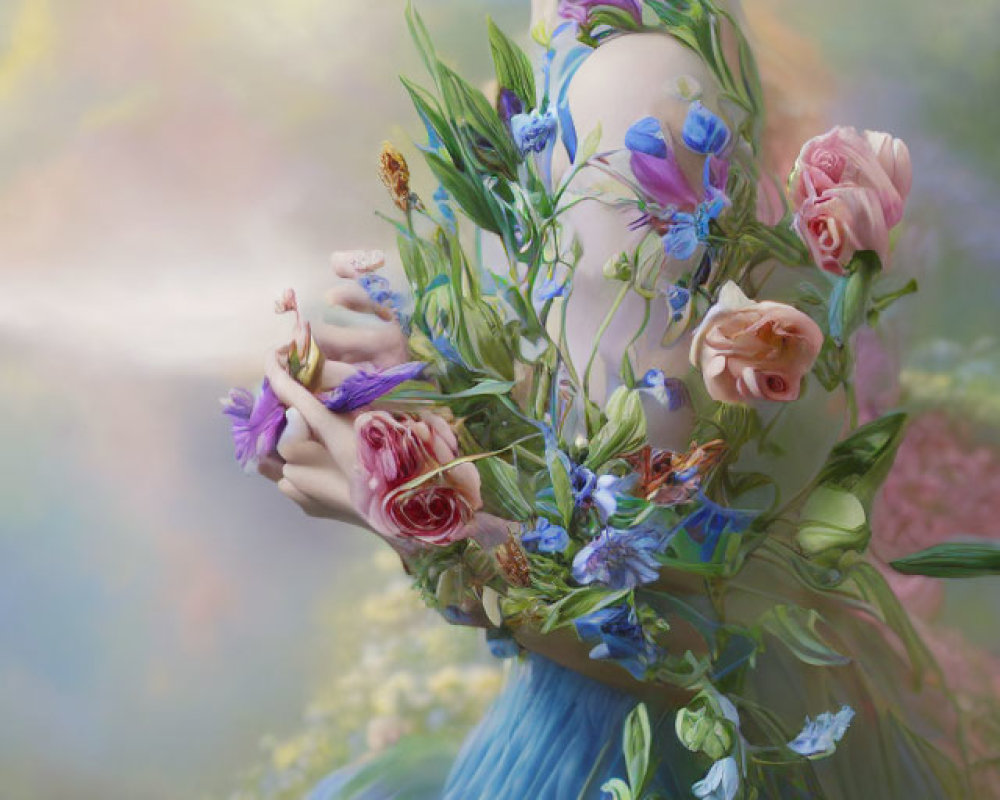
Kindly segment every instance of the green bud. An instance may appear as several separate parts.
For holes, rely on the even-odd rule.
[[[608,259],[603,268],[603,273],[604,277],[610,280],[627,281],[631,279],[633,272],[633,266],[632,259],[624,251]]]
[[[726,719],[719,704],[709,695],[702,693],[695,698],[689,706],[679,711],[674,719],[677,737],[685,747],[693,752],[703,752],[715,761],[723,758],[731,752],[734,744],[734,725],[730,720]]]
[[[867,545],[871,533],[864,507],[853,493],[829,486],[821,485],[815,489],[806,502],[801,512],[797,541],[809,556],[820,563],[836,567],[845,551],[862,551]]]

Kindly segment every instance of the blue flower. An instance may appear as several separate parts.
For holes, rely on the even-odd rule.
[[[666,295],[667,302],[671,315],[672,321],[678,322],[682,319],[691,299],[690,291],[683,287],[676,285],[670,285],[667,290]]]
[[[735,757],[729,756],[714,763],[704,778],[692,785],[692,791],[696,797],[702,800],[734,800],[738,792],[740,783],[739,770]]]
[[[492,656],[499,659],[507,659],[516,657],[520,651],[520,647],[509,631],[505,629],[491,629],[486,632],[486,642]]]
[[[380,371],[359,370],[346,378],[340,385],[317,396],[328,409],[336,413],[347,413],[368,405],[394,389],[402,383],[419,377],[427,365],[423,362],[409,362]]]
[[[568,534],[564,528],[550,523],[546,518],[540,518],[534,528],[522,534],[521,541],[527,551],[531,552],[550,553],[563,552],[569,544],[570,540]]]
[[[723,120],[704,106],[700,101],[694,101],[690,107],[682,131],[682,139],[691,150],[701,154],[712,154],[719,155],[724,150],[730,139],[730,131]]]
[[[540,113],[536,110],[529,113],[516,114],[510,118],[511,133],[518,148],[522,155],[526,155],[531,152],[542,153],[555,138],[558,128],[558,124],[555,114],[551,112]]]
[[[581,584],[599,583],[614,590],[628,589],[657,580],[660,566],[655,554],[661,548],[663,540],[649,529],[640,528],[625,530],[607,528],[576,554],[571,571],[574,579]]]
[[[572,491],[575,505],[579,508],[587,504],[592,500],[592,496],[597,483],[597,477],[593,471],[581,465],[577,465],[572,468],[570,475]]]
[[[631,151],[643,153],[666,160],[668,153],[668,149],[660,123],[655,117],[650,116],[642,119],[630,126],[626,133],[624,141],[625,147]]]
[[[811,720],[807,717],[806,722],[802,730],[794,740],[788,744],[789,748],[799,754],[808,758],[817,758],[831,755],[836,749],[836,745],[842,738],[850,725],[855,713],[850,706],[845,705],[835,714],[828,712],[821,713],[815,720]]]
[[[701,545],[700,556],[703,561],[708,562],[713,558],[722,534],[728,531],[738,533],[746,530],[756,516],[755,512],[727,508],[711,501],[700,490],[698,493],[699,507],[675,527],[674,531],[684,529],[692,539]],[[684,474],[678,474],[677,479],[682,480],[688,479]]]
[[[677,411],[688,403],[690,397],[682,380],[675,378],[667,378],[661,369],[650,369],[636,385],[640,392],[648,393],[671,412]]]
[[[632,608],[626,604],[598,610],[575,620],[574,625],[581,640],[599,642],[590,650],[589,657],[594,660],[616,660],[637,679],[642,680],[650,663],[656,660],[660,653],[659,649],[648,642]]]

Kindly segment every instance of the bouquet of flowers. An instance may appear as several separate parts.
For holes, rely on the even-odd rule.
[[[734,798],[740,787],[765,787],[764,767],[830,756],[852,721],[851,707],[824,709],[790,738],[741,691],[768,634],[810,667],[834,667],[846,661],[824,634],[818,611],[790,602],[773,606],[749,624],[727,620],[722,597],[754,558],[777,565],[810,591],[850,596],[874,609],[903,645],[917,673],[935,667],[883,576],[865,560],[873,502],[901,440],[906,417],[894,412],[859,426],[854,396],[851,336],[917,287],[891,280],[891,232],[902,220],[912,176],[907,146],[889,134],[838,127],[805,143],[786,185],[781,213],[767,215],[760,200],[768,186],[759,163],[763,100],[755,62],[737,24],[712,0],[561,0],[561,26],[532,32],[543,54],[538,75],[526,54],[492,22],[488,31],[498,89],[491,100],[440,60],[419,14],[409,7],[406,18],[430,80],[425,86],[402,80],[428,135],[420,149],[439,187],[428,199],[412,191],[407,160],[390,144],[383,145],[378,170],[401,217],[391,220],[407,285],[398,291],[379,273],[380,255],[338,254],[345,304],[399,322],[395,353],[327,386],[309,324],[297,318],[295,339],[285,352],[287,373],[354,426],[358,460],[353,502],[368,525],[396,546],[423,598],[453,622],[486,626],[498,652],[515,655],[519,631],[571,631],[588,646],[590,659],[614,662],[635,680],[677,687],[690,699],[676,715],[676,736],[705,760],[705,778],[692,787],[696,797]],[[677,143],[654,116],[633,121],[622,148],[602,149],[602,130],[577,131],[567,98],[572,79],[589,55],[621,32],[664,31],[702,58],[720,88],[714,111],[696,84],[678,85],[689,108]],[[767,448],[774,407],[795,403],[804,393],[839,390],[848,398],[850,426],[805,490],[784,498],[772,476],[743,466],[742,451]],[[612,203],[630,217],[640,243],[610,258],[602,270],[613,302],[584,363],[573,362],[565,328],[582,251],[564,216],[588,199]],[[248,465],[271,454],[287,424],[285,410],[266,380],[257,396],[236,389],[227,402],[239,461]],[[620,356],[616,384],[605,394],[591,388],[598,347],[626,298],[636,296],[645,310]],[[998,570],[995,549],[944,545],[896,564],[903,571],[931,574],[980,574]],[[604,786],[618,799],[642,796],[650,766],[649,719],[640,704],[626,726],[629,775]],[[653,332],[666,348],[686,347],[690,370],[685,376],[635,368],[631,345]],[[685,408],[696,420],[688,449],[670,452],[647,441],[648,417]],[[798,272],[792,303],[758,299],[777,265]],[[677,653],[664,643],[677,617],[697,631],[702,646]],[[699,580],[703,602],[690,602],[663,583],[666,572]],[[678,163],[678,147],[702,160],[701,182],[694,186]],[[615,188],[613,200],[581,187],[584,169]],[[570,165],[557,177],[553,155],[561,146]],[[294,293],[287,293],[277,310],[298,313]]]

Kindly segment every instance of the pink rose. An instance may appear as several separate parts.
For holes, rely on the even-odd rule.
[[[851,127],[839,126],[805,143],[798,157],[790,179],[790,192],[793,204],[798,209],[810,198],[822,197],[830,189],[846,187],[860,187],[874,191],[881,207],[886,226],[891,229],[901,221],[905,204],[912,182],[912,172],[909,153],[905,143],[885,133],[866,131],[863,135]]]
[[[404,540],[416,540],[431,544],[445,544],[469,535],[468,526],[474,514],[482,505],[479,474],[472,463],[464,463],[432,475],[413,487],[408,484],[455,460],[459,456],[457,439],[449,424],[438,415],[424,412],[419,415],[392,414],[382,410],[360,414],[354,422],[357,434],[360,477],[357,489],[357,505],[374,529],[389,537]]]
[[[802,379],[815,362],[823,343],[823,335],[817,324],[807,315],[788,305],[771,301],[757,302],[748,299],[734,282],[730,281],[721,290],[718,302],[709,311],[695,332],[690,351],[690,362],[700,369],[709,395],[716,401],[738,403],[756,400],[788,402],[798,398]]]
[[[856,186],[838,186],[826,190],[822,195],[809,197],[800,206],[793,220],[793,227],[807,246],[816,264],[822,269],[836,275],[845,275],[845,268],[858,250],[874,250],[885,266],[889,261],[889,230],[876,194],[873,190]]]

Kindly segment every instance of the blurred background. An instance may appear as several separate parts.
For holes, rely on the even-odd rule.
[[[294,285],[308,305],[330,283],[329,252],[339,248],[388,246],[392,239],[371,210],[390,208],[373,168],[383,138],[405,145],[421,131],[395,76],[421,74],[403,24],[403,0],[0,0],[0,588],[0,787],[8,799],[296,797],[315,775],[417,729],[462,732],[497,689],[501,674],[475,633],[450,630],[424,613],[393,562],[359,533],[308,519],[260,477],[241,475],[217,401],[231,385],[256,385],[264,352],[288,330],[270,311],[282,288]],[[744,7],[781,117],[795,127],[794,145],[836,122],[892,131],[910,144],[917,180],[893,269],[919,278],[922,293],[895,306],[884,340],[867,343],[862,363],[870,408],[906,404],[917,419],[885,494],[877,556],[889,559],[955,533],[984,536],[1000,534],[1000,356],[996,310],[1000,301],[1000,159],[996,144],[1000,89],[1000,0],[963,0],[961,12],[930,0],[746,0]],[[954,666],[976,691],[998,692],[997,586],[982,580],[947,587],[928,581],[899,585],[943,653],[966,653]],[[529,0],[420,0],[421,10],[442,52],[475,82],[489,78],[484,14],[527,44]]]

